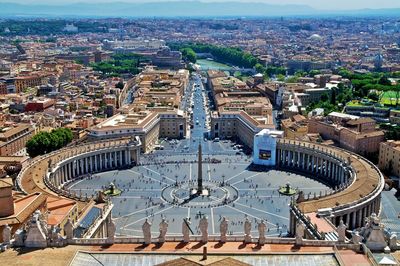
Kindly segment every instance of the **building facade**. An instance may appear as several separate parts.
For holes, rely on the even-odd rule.
[[[394,175],[399,176],[400,176],[400,141],[396,141],[390,140],[389,141],[380,143],[379,156],[379,161],[378,165],[380,169]]]

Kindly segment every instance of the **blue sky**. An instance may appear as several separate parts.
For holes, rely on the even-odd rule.
[[[274,4],[303,4],[308,5],[317,9],[341,10],[371,8],[393,8],[395,7],[400,8],[400,0],[201,0],[206,2],[221,1],[230,1],[253,2],[262,2]],[[89,3],[108,2],[146,2],[146,0],[0,0],[0,2],[27,3],[32,3],[39,4],[37,3],[56,4],[65,4],[75,2],[85,2]],[[169,1],[167,0],[149,0],[154,2],[157,1]]]

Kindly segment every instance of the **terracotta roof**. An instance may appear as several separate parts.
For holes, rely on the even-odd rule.
[[[177,259],[176,259],[159,264],[155,265],[158,266],[194,266],[203,265],[195,262],[185,258],[179,258]]]
[[[56,225],[60,224],[76,205],[77,204],[75,201],[64,198],[58,198],[51,196],[47,197],[48,220],[48,225]]]
[[[41,205],[45,203],[46,198],[47,197],[40,193],[34,193],[15,201],[14,202],[14,214],[10,216],[6,217],[0,218],[0,227],[1,225],[10,224],[8,225],[22,223],[28,219],[30,215],[38,209]]]
[[[218,261],[208,264],[210,266],[243,266],[249,266],[250,264],[245,263],[235,259],[229,257]]]
[[[356,125],[366,123],[371,123],[376,121],[371,118],[365,117],[367,118],[361,118],[353,120],[348,121],[347,124],[350,125]]]
[[[27,125],[20,125],[16,127],[12,128],[11,128],[8,130],[0,133],[0,138],[7,138],[26,129],[32,126],[25,124]]]
[[[11,178],[3,178],[5,179],[0,179],[0,188],[6,188],[13,187],[13,183]]]

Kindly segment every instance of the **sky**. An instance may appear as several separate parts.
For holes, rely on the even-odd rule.
[[[226,1],[243,2],[262,2],[266,3],[283,5],[284,4],[301,4],[310,6],[317,9],[334,10],[340,10],[359,9],[370,8],[374,9],[383,8],[400,8],[400,0],[200,0],[206,2]],[[109,3],[116,2],[130,2],[134,3],[141,2],[145,2],[170,1],[168,0],[102,0],[0,0],[0,2],[22,3],[25,4],[37,4],[41,3],[50,4],[66,4],[74,2],[83,2],[90,3],[109,2]],[[178,0],[181,1],[191,1],[189,0]]]

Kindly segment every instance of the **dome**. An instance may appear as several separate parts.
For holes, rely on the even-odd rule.
[[[311,35],[309,39],[317,41],[322,40],[322,37],[321,36],[317,34],[312,34],[314,35]]]

